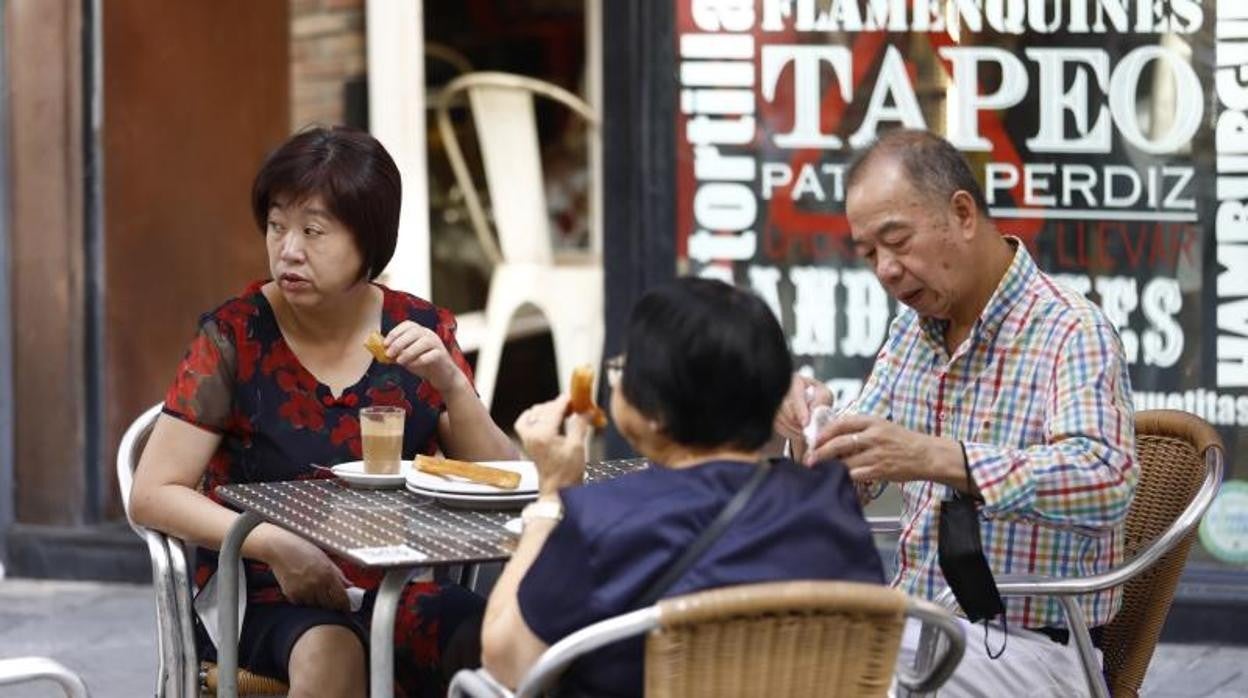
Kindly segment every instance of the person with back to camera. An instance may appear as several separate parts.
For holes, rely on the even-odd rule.
[[[647,593],[672,596],[725,585],[796,579],[839,579],[882,584],[882,566],[844,466],[834,461],[806,468],[786,459],[763,460],[760,449],[770,440],[774,415],[788,387],[791,361],[781,329],[768,307],[758,297],[717,281],[685,278],[647,292],[633,309],[622,355],[607,362],[611,415],[620,433],[651,465],[648,469],[582,487],[588,425],[580,414],[566,418],[567,396],[529,408],[516,422],[516,430],[538,467],[540,498],[526,510],[524,531],[488,602],[482,635],[484,668],[513,688],[548,646],[588,624],[640,607]],[[642,694],[642,639],[634,637],[580,659],[566,676],[559,695],[632,696]],[[758,475],[760,483],[721,536],[669,588],[652,587],[736,495]]]
[[[454,457],[478,460],[515,458],[515,450],[474,392],[470,369],[456,342],[452,314],[416,297],[373,282],[392,257],[397,237],[401,192],[398,168],[380,143],[366,132],[336,126],[301,131],[270,154],[252,184],[252,214],[264,237],[272,279],[257,282],[201,318],[198,331],[176,373],[138,467],[131,497],[134,521],[199,545],[196,584],[204,585],[216,569],[216,551],[236,514],[218,501],[213,489],[222,484],[324,477],[317,467],[361,459],[359,409],[373,404],[404,407],[403,458],[442,450]],[[242,620],[239,665],[289,682],[291,696],[364,696],[367,689],[366,650],[367,624],[381,574],[337,560],[293,533],[262,523],[243,545],[248,603]],[[402,593],[395,634],[397,687],[405,695],[439,695],[446,687],[439,660],[463,621],[481,613],[483,600],[461,587],[414,581]],[[377,359],[364,347],[367,336],[381,331],[387,363]],[[349,609],[347,586],[367,589],[360,610]],[[197,623],[200,653],[213,657],[211,640]]]
[[[966,520],[965,533],[980,536],[982,551],[974,562],[993,574],[1033,574],[1060,578],[1101,573],[1123,558],[1123,525],[1139,474],[1134,455],[1134,417],[1127,366],[1118,332],[1093,303],[1040,271],[1019,239],[1001,235],[988,215],[986,200],[964,157],[941,137],[923,131],[903,130],[888,132],[856,158],[846,172],[846,209],[854,245],[889,294],[902,305],[858,400],[815,435],[808,462],[841,457],[857,483],[901,483],[903,505],[895,585],[911,595],[934,598],[950,588],[945,568],[965,580],[969,556],[942,551],[939,534],[946,511],[971,514],[943,521],[950,531]],[[1008,598],[1004,601],[1005,634],[998,623],[982,630],[988,650],[968,651],[944,690],[955,695],[1069,696],[1087,693],[1082,666],[1058,601],[1053,598]],[[799,446],[813,406],[832,404],[830,391],[817,380],[796,376],[776,422],[777,431]],[[1079,598],[1095,640],[1122,603],[1119,589]],[[962,607],[987,606],[981,616],[991,617],[995,588],[952,585]],[[903,662],[913,657],[918,635],[911,626],[902,645]]]

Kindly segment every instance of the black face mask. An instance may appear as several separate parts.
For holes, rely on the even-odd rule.
[[[987,621],[998,615],[1004,618],[1005,608],[983,551],[976,502],[969,497],[956,492],[953,498],[942,500],[938,533],[938,561],[943,574],[955,598],[971,622],[985,621],[985,645],[987,642]],[[990,649],[989,656],[995,659],[1004,649],[1004,644],[995,657]]]

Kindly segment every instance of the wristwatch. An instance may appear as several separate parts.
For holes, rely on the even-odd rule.
[[[521,512],[521,520],[526,527],[532,521],[536,519],[549,519],[557,522],[561,520],[563,516],[563,506],[561,501],[553,499],[547,499],[545,500],[537,500],[525,506]]]

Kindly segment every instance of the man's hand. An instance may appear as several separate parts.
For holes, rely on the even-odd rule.
[[[528,454],[533,458],[539,474],[539,491],[544,495],[557,493],[559,489],[581,483],[584,476],[585,462],[585,444],[590,428],[588,423],[580,414],[573,414],[565,420],[569,399],[567,395],[562,395],[554,400],[532,406],[521,414],[515,423],[515,430]],[[565,425],[564,433],[560,433],[560,425]]]
[[[788,440],[795,450],[805,443],[802,431],[809,421],[811,409],[818,405],[833,405],[834,398],[830,390],[821,381],[794,373],[789,390],[778,411],[774,421],[774,429],[779,435]]]
[[[956,441],[918,433],[874,416],[847,414],[831,422],[817,437],[815,449],[806,456],[806,464],[836,458],[844,461],[854,482],[901,482],[924,480],[945,484],[965,492],[976,493],[977,489],[969,482],[960,444]]]
[[[266,561],[273,571],[282,592],[291,604],[312,606],[341,611],[349,611],[349,601],[345,590],[349,582],[340,570],[321,549],[309,542],[287,531],[278,531],[272,545],[272,553]]]

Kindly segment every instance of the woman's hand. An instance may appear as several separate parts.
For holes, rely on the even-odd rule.
[[[322,550],[311,543],[287,531],[277,530],[270,546],[272,552],[266,561],[270,566],[285,597],[292,604],[318,607],[345,612],[349,610],[349,602],[345,589],[350,584],[342,572]]]
[[[553,400],[532,406],[521,414],[514,425],[525,449],[534,460],[539,474],[539,489],[542,495],[553,494],[564,487],[580,484],[583,480],[585,465],[585,444],[590,428],[588,423],[583,417],[575,414],[565,420],[569,397],[563,395]],[[560,425],[565,425],[564,433],[560,433]]]
[[[394,327],[384,339],[387,354],[399,364],[428,382],[444,396],[460,387],[470,388],[467,378],[451,358],[443,341],[434,331],[409,320],[405,320]]]

